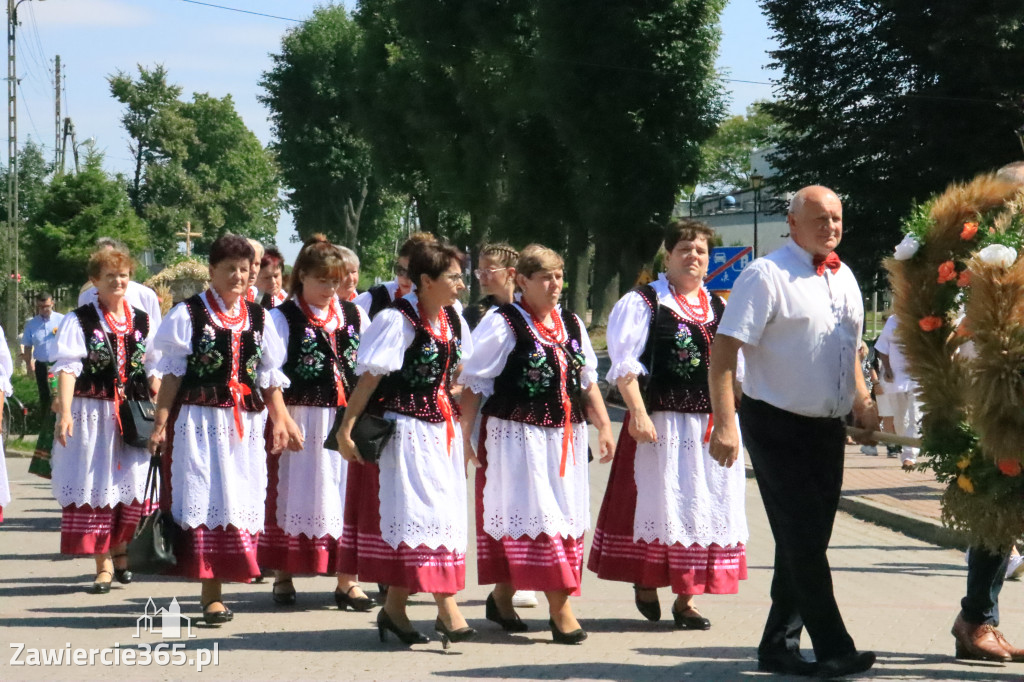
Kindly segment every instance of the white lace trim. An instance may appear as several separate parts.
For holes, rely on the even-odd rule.
[[[147,377],[158,379],[163,379],[164,373],[158,369],[149,369],[146,373]]]
[[[627,377],[636,377],[646,375],[647,371],[643,364],[638,360],[631,358],[626,358],[624,360],[614,363],[606,374],[606,378],[609,383],[613,383],[620,378]]]
[[[61,372],[63,372],[71,374],[77,378],[83,372],[83,362],[80,360],[61,360],[54,363],[50,371],[55,375]]]
[[[403,542],[412,547],[424,545],[432,549],[442,547],[454,552],[466,552],[468,531],[466,480],[464,468],[461,429],[456,425],[450,453],[446,449],[446,426],[444,422],[436,424],[388,412],[384,417],[396,420],[396,432],[382,452],[379,463],[380,475],[380,526],[384,542],[396,549]]]
[[[389,374],[393,371],[386,366],[357,362],[355,373],[359,375],[367,372],[375,376],[381,376]]]
[[[164,353],[157,366],[156,371],[164,375],[184,376],[187,371],[187,356],[172,356]]]
[[[559,475],[562,447],[562,429],[542,427],[490,417],[487,422],[486,446],[487,456],[487,476],[483,494],[483,530],[494,539],[528,537],[535,539],[540,533],[578,538],[590,527],[588,453],[588,429],[586,424],[573,425],[573,451],[568,454],[565,477]]]
[[[685,546],[696,544],[706,547],[714,542],[724,547],[747,542],[748,530],[745,513],[745,474],[742,449],[738,461],[730,468],[721,467],[708,454],[708,444],[702,442],[709,421],[706,414],[655,412],[651,417],[659,437],[656,443],[638,445],[635,459],[634,480],[637,487],[637,500],[634,518],[634,540],[667,544],[679,543]]]
[[[183,405],[174,426],[174,439],[171,469],[172,498],[171,503],[172,516],[183,528],[196,528],[203,525],[213,529],[231,525],[251,533],[262,532],[264,525],[267,476],[264,436],[265,412],[242,412],[244,440],[238,439],[232,409],[191,405]]]
[[[257,371],[258,388],[264,389],[275,387],[286,388],[290,386],[290,379],[279,369],[274,369]]]
[[[292,405],[287,408],[305,438],[306,449],[300,452],[285,451],[278,457],[277,524],[290,536],[306,535],[311,538],[340,538],[342,534],[348,466],[339,453],[321,447],[333,424],[336,410],[332,408]]]
[[[494,378],[485,378],[477,376],[464,376],[460,379],[464,387],[485,398],[491,396],[494,392]]]
[[[71,505],[101,507],[144,500],[145,494],[145,480],[149,465],[149,456],[146,450],[124,446],[114,417],[113,402],[91,398],[76,397],[72,405],[73,434],[65,447],[55,440],[52,450],[52,470],[51,489],[58,503],[63,507]]]

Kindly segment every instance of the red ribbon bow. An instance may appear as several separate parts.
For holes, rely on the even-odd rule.
[[[228,385],[233,401],[233,413],[236,429],[240,440],[244,439],[244,429],[241,417],[241,412],[242,398],[251,394],[251,390],[249,386],[238,381],[236,377],[229,381]]]
[[[814,256],[813,263],[816,269],[816,273],[820,276],[824,274],[826,267],[834,274],[840,269],[841,263],[840,259],[834,251],[825,256],[818,255]]]

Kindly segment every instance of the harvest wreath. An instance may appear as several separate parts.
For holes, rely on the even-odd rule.
[[[1024,529],[1024,347],[1024,259],[1018,260],[1024,235],[1024,194],[1020,185],[1002,180],[994,175],[983,175],[968,183],[950,186],[943,194],[916,208],[904,224],[905,237],[885,266],[889,270],[899,334],[912,376],[920,387],[923,466],[932,469],[939,481],[949,484],[942,498],[942,519],[947,526],[967,533],[971,543],[1006,550],[1020,538]]]

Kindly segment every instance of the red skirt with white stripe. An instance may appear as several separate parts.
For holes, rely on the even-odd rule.
[[[500,583],[511,583],[516,590],[567,591],[573,596],[579,596],[581,591],[584,545],[583,537],[565,538],[540,533],[535,540],[526,535],[515,538],[506,536],[497,541],[484,531],[483,493],[486,482],[487,460],[486,446],[486,418],[483,419],[477,453],[481,466],[477,471],[475,480],[476,496],[475,506],[477,537],[478,583],[482,585]]]
[[[355,575],[363,582],[375,582],[407,589],[412,593],[453,594],[465,588],[465,554],[451,551],[442,546],[434,549],[422,545],[412,548],[403,543],[396,549],[384,542],[380,529],[379,470],[375,463],[351,464],[347,477],[343,533],[336,567],[338,572]]]
[[[658,541],[651,543],[634,540],[634,515],[637,497],[634,469],[636,441],[628,434],[628,418],[623,424],[612,465],[608,484],[602,504],[587,565],[602,579],[632,583],[650,588],[670,586],[674,594],[733,594],[738,592],[738,581],[748,578],[744,544],[723,547],[715,544],[705,547],[695,544],[688,547],[678,543],[666,545]]]
[[[333,573],[337,559],[339,540],[329,536],[318,538],[310,538],[303,534],[296,536],[286,534],[276,522],[280,455],[268,454],[268,483],[264,529],[258,540],[258,563],[263,568],[283,571],[296,575],[325,575]]]
[[[109,553],[112,547],[128,542],[132,537],[143,516],[149,512],[149,500],[145,502],[120,503],[116,505],[97,508],[86,505],[69,505],[62,510],[60,550],[62,554],[73,555],[88,555]]]

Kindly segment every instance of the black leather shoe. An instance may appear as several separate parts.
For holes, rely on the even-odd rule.
[[[457,643],[470,640],[476,636],[477,632],[474,628],[468,626],[455,630],[449,629],[443,622],[440,617],[437,617],[434,628],[440,637],[443,650],[449,649],[451,643]]]
[[[430,642],[429,638],[418,631],[414,629],[406,631],[399,628],[393,621],[383,607],[379,612],[376,620],[379,637],[381,642],[386,642],[386,632],[391,632],[403,643],[407,645]]]
[[[582,627],[570,632],[564,632],[560,631],[552,619],[549,619],[549,626],[552,634],[553,642],[560,644],[573,645],[578,644],[585,640],[588,636]]]
[[[676,611],[673,606],[672,614],[676,628],[688,630],[709,630],[711,627],[711,621],[700,614],[695,608],[691,607],[687,608],[682,611]]]
[[[485,618],[498,624],[507,632],[524,632],[529,630],[528,624],[521,620],[518,614],[514,614],[512,618],[504,618],[501,614],[496,604],[493,593],[489,593],[485,605]]]
[[[773,656],[758,657],[757,671],[798,676],[814,676],[817,672],[817,663],[806,660],[799,652],[788,652]]]
[[[292,578],[287,578],[280,580],[275,580],[272,586],[272,596],[275,603],[282,606],[288,606],[296,604],[296,593],[292,584]],[[292,590],[286,590],[278,591],[277,588],[280,585],[288,585]]]
[[[839,678],[867,671],[873,666],[876,660],[876,653],[869,651],[855,652],[836,658],[824,660],[818,663],[817,676],[823,679]]]
[[[656,599],[652,601],[641,600],[639,594],[641,590],[652,590],[655,588],[645,588],[635,584],[633,585],[634,593],[634,600],[637,610],[646,618],[650,621],[659,621],[661,617],[661,611],[660,602]]]
[[[371,610],[377,604],[374,600],[367,596],[357,597],[352,597],[350,592],[358,586],[352,585],[347,591],[343,592],[336,588],[334,595],[337,606],[341,611],[347,611],[350,607],[353,611],[360,612],[366,612]]]
[[[233,612],[225,606],[221,600],[215,600],[202,605],[203,611],[203,619],[206,624],[213,625],[219,625],[233,620]],[[209,611],[208,607],[218,603],[222,605],[225,609],[218,611]]]
[[[112,558],[115,567],[113,574],[114,578],[121,584],[130,584],[133,580],[133,574],[127,567],[127,553],[121,553],[123,554],[113,555]],[[124,559],[125,566],[122,568],[118,568],[117,565],[119,559]]]
[[[100,570],[97,574],[91,589],[92,594],[106,594],[110,592],[112,582],[111,580],[101,581],[100,578],[104,575],[112,576],[113,572],[106,570]]]

